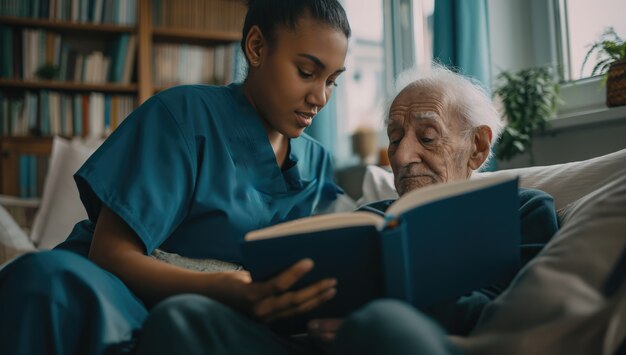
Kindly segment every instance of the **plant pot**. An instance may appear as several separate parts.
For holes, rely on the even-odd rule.
[[[607,106],[612,107],[626,105],[626,61],[622,61],[611,65],[607,74],[607,81],[606,85],[607,93]]]

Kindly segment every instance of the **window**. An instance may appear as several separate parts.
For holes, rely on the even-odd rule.
[[[354,154],[351,140],[354,133],[359,129],[366,128],[378,131],[382,129],[382,109],[385,96],[386,81],[385,62],[385,44],[383,0],[342,0],[352,30],[352,34],[346,59],[346,66],[347,70],[338,80],[339,87],[334,91],[333,100],[336,104],[336,126],[334,150],[335,165],[338,167],[357,164],[357,160]]]
[[[348,70],[344,75],[342,85],[343,89],[346,94],[343,101],[345,113],[342,118],[343,130],[350,135],[360,128],[365,127],[377,130],[381,130],[382,101],[385,97],[385,74],[383,10],[383,0],[345,0],[344,5],[352,30],[352,36],[346,61],[346,66]]]
[[[336,104],[337,129],[336,136],[337,140],[334,149],[336,166],[350,165],[356,161],[352,149],[351,136],[360,129],[369,129],[378,132],[378,146],[386,146],[386,136],[384,128],[384,110],[386,101],[389,97],[390,84],[393,80],[393,68],[398,58],[405,58],[405,54],[410,54],[409,58],[416,58],[418,63],[430,62],[432,54],[432,14],[434,10],[434,0],[342,0],[352,31],[346,62],[347,72],[340,77],[338,90],[333,94]],[[410,36],[399,39],[393,36],[394,29],[406,35],[405,29],[411,25],[411,17],[413,28]],[[410,52],[400,54],[401,50],[409,48],[402,40],[409,41],[415,40],[415,45],[410,45]],[[404,67],[412,67],[413,59],[399,60]],[[412,7],[412,12],[404,11]],[[397,26],[401,22],[404,26]]]
[[[593,42],[597,41],[606,28],[612,26],[620,37],[624,38],[626,34],[626,22],[623,17],[626,12],[626,2],[622,0],[596,0],[592,1],[570,0],[560,0],[559,8],[560,12],[561,51],[564,79],[566,81],[573,81],[590,77],[597,59],[592,55],[581,72],[581,69],[585,56]]]
[[[432,59],[433,47],[434,4],[435,0],[413,0],[413,19],[414,29],[415,51],[416,65],[429,65]]]

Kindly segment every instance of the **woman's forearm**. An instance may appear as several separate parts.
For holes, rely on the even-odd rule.
[[[223,292],[219,289],[225,286],[220,281],[222,273],[205,273],[186,269],[165,263],[145,255],[144,247],[136,234],[123,220],[107,207],[103,205],[95,230],[89,256],[92,261],[117,276],[137,295],[148,305],[152,305],[170,296],[183,293],[196,293],[218,298]]]

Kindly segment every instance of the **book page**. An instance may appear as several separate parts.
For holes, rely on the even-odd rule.
[[[373,225],[380,229],[384,222],[383,218],[373,213],[367,212],[360,211],[356,212],[347,212],[315,216],[298,219],[247,233],[245,237],[246,241],[258,240],[292,235],[296,234],[313,232],[358,226]]]
[[[435,201],[477,190],[508,181],[516,179],[516,177],[502,176],[497,177],[490,177],[472,180],[465,180],[455,181],[447,183],[437,184],[414,190],[404,195],[391,205],[385,214],[392,216],[397,216],[408,210],[412,209],[417,206],[426,204]]]

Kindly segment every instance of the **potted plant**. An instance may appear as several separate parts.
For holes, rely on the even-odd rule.
[[[611,107],[616,106],[626,105],[626,42],[618,36],[612,27],[608,27],[600,37],[600,39],[592,44],[586,55],[581,68],[581,73],[591,54],[596,53],[597,62],[592,71],[592,75],[604,75],[607,87],[607,106]]]
[[[514,72],[505,71],[498,75],[494,94],[501,101],[507,122],[496,148],[495,152],[498,159],[507,161],[520,154],[529,153],[530,165],[534,165],[534,156],[532,148],[533,137],[536,132],[543,132],[547,125],[547,120],[555,114],[558,97],[559,85],[552,68],[547,66],[527,69]]]

